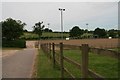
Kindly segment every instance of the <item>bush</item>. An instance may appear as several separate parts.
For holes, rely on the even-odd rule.
[[[9,47],[22,48],[26,48],[26,41],[24,40],[14,40],[10,41],[4,40],[2,42],[2,47]]]

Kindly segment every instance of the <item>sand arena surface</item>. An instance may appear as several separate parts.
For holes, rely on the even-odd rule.
[[[41,43],[51,43],[60,44],[58,43],[63,42],[65,44],[76,45],[87,44],[91,47],[105,48],[115,48],[119,46],[120,46],[120,43],[118,39],[77,39],[75,40],[42,40]]]

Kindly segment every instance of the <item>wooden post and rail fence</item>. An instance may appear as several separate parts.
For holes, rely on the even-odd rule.
[[[96,73],[90,69],[88,68],[89,56],[89,51],[92,51],[98,53],[96,54],[106,55],[105,49],[104,51],[103,49],[91,48],[87,45],[89,44],[82,44],[81,46],[71,45],[65,45],[62,43],[58,44],[52,43],[53,44],[49,43],[43,43],[45,44],[41,44],[41,47],[42,49],[51,60],[52,60],[53,64],[53,68],[55,68],[55,65],[58,64],[60,65],[61,74],[61,78],[64,78],[64,72],[66,72],[74,79],[75,79],[75,75],[74,77],[73,74],[70,73],[67,68],[64,67],[64,60],[71,64],[75,65],[77,67],[75,68],[81,69],[82,77],[80,78],[89,78],[90,75],[91,77],[96,79],[99,78],[103,80],[104,78],[104,77]],[[69,47],[81,49],[82,54],[81,58],[82,56],[82,62],[80,65],[79,63],[75,61],[70,59],[70,58],[64,56],[64,48],[65,46],[69,46]],[[111,52],[106,56],[114,57],[120,59],[120,53],[113,51],[107,51],[109,52]],[[57,54],[56,49],[57,48],[59,50],[59,54]],[[59,62],[56,58],[57,55],[59,58]],[[101,52],[98,52],[99,51]]]

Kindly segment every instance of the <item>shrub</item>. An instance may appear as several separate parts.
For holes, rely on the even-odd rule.
[[[6,40],[2,40],[2,47],[10,47],[21,48],[25,48],[26,46],[26,41],[24,40],[12,40],[10,41]]]

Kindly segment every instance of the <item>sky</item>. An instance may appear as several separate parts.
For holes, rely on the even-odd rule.
[[[86,29],[93,30],[98,27],[101,28],[108,29],[106,30],[113,29],[118,29],[118,2],[2,2],[2,20],[6,20],[5,19],[10,17],[17,20],[21,20],[21,21],[26,23],[25,29],[29,30],[29,31],[33,30],[33,27],[35,23],[43,21],[46,28],[49,26],[46,24],[50,23],[49,28],[53,30],[54,31],[61,31],[60,24],[60,10],[59,12],[58,8],[65,8],[65,10],[63,13],[63,23],[64,31],[68,31],[74,27],[74,26],[78,26],[82,29]],[[88,23],[88,26],[85,24]]]

